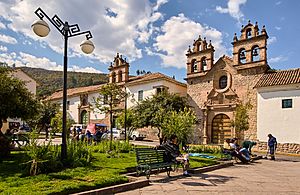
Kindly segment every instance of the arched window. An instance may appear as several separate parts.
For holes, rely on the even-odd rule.
[[[246,38],[248,39],[252,37],[252,29],[250,28],[246,30]]]
[[[198,66],[197,67],[197,62],[194,58],[194,60],[192,60],[192,72],[197,72]]]
[[[118,73],[118,82],[122,82],[122,72],[121,69]]]
[[[116,73],[114,71],[112,74],[112,83],[115,83],[116,81]]]
[[[224,75],[220,77],[219,82],[219,88],[222,89],[226,88],[227,86],[227,77],[228,76]]]
[[[246,51],[243,47],[241,50],[240,48],[239,55],[239,62],[243,64],[246,63]]]
[[[207,71],[207,62],[205,57],[204,57],[201,59],[202,71]]]
[[[251,51],[251,58],[252,62],[259,61],[260,59],[259,52],[259,48],[257,45],[253,47]]]

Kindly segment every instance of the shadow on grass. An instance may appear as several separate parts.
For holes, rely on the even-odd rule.
[[[5,158],[0,164],[0,177],[3,178],[4,178],[16,175],[17,174],[23,175],[24,173],[24,165],[21,164],[25,162],[26,162],[26,154],[23,152],[12,152],[9,157]]]

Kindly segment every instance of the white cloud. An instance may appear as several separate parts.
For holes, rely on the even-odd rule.
[[[184,16],[184,14],[179,14],[178,16],[174,16],[165,22],[161,28],[161,33],[163,34],[157,36],[155,40],[153,51],[148,48],[145,50],[148,55],[157,55],[161,58],[163,62],[163,66],[170,66],[180,68],[186,68],[186,56],[185,56],[188,46],[192,44],[194,39],[198,38],[198,34],[203,37],[207,37],[207,41],[211,39],[216,51],[215,56],[218,57],[226,53],[226,48],[222,44],[222,33],[216,29],[203,25],[192,20]]]
[[[240,7],[241,5],[246,4],[247,0],[228,0],[227,7],[228,8],[223,8],[220,6],[216,6],[216,11],[220,13],[228,13],[228,14],[239,22],[241,22],[243,19],[244,14],[241,12]]]
[[[72,0],[72,6],[66,1],[55,0],[44,2],[38,0],[12,1],[0,1],[0,15],[11,23],[7,26],[15,31],[23,33],[23,34],[41,42],[46,42],[55,52],[63,53],[63,41],[62,36],[49,21],[48,23],[51,29],[49,36],[45,38],[39,38],[31,31],[30,27],[33,22],[38,19],[34,12],[39,6],[51,17],[56,13],[63,21],[67,20],[71,24],[78,23],[82,31],[89,30],[93,33],[93,41],[96,47],[94,53],[90,58],[95,58],[103,62],[111,61],[117,52],[123,53],[131,60],[142,57],[141,49],[137,45],[137,41],[146,44],[154,31],[153,23],[164,16],[158,11],[160,6],[168,2],[165,0],[159,0],[155,3],[150,3],[150,0],[91,0],[87,3],[81,0]],[[79,46],[81,42],[85,37],[81,36],[79,37],[74,37],[69,40],[69,47],[79,55],[83,55]],[[107,9],[116,15],[114,17],[108,16]]]
[[[11,53],[4,53],[0,54],[0,60],[1,62],[5,62],[9,65],[15,64],[17,68],[18,67],[24,66],[36,68],[41,68],[51,70],[63,71],[63,66],[52,61],[45,57],[37,57],[33,55],[26,53],[21,52],[17,54],[14,52]],[[68,71],[83,72],[97,73],[101,73],[102,72],[92,67],[80,67],[76,65],[72,65],[68,67]],[[1,51],[1,47],[0,45],[0,49]]]
[[[278,39],[274,36],[273,36],[269,38],[268,41],[269,44],[275,43],[277,40]]]
[[[276,31],[277,30],[281,30],[281,27],[277,26],[275,26]]]
[[[94,69],[96,68],[90,67],[82,67],[84,68],[75,65],[73,66],[70,68],[69,67],[69,71],[80,72],[95,73],[102,73],[101,71]]]
[[[279,1],[278,1],[274,4],[277,5],[279,5],[283,2]]]
[[[0,51],[5,52],[7,52],[8,48],[7,50],[7,47],[0,45]]]
[[[0,34],[0,42],[2,42],[10,44],[17,44],[18,43],[16,39],[13,37],[5,35]]]
[[[270,58],[268,61],[270,63],[274,63],[283,62],[288,60],[288,57],[280,55],[280,56]]]
[[[6,29],[6,25],[0,21],[0,29]]]

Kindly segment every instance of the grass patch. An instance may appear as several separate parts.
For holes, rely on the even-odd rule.
[[[113,185],[128,182],[128,179],[120,174],[121,173],[126,172],[126,167],[131,167],[135,166],[135,153],[122,154],[119,158],[107,158],[107,154],[94,153],[95,160],[87,167],[79,167],[71,169],[67,169],[56,173],[42,174],[35,176],[23,176],[22,167],[19,165],[22,161],[23,154],[19,152],[13,152],[11,158],[3,161],[0,165],[0,193],[7,194],[67,194]]]
[[[104,153],[94,152],[93,157],[94,159],[90,165],[86,167],[81,167],[66,169],[62,171],[53,173],[36,175],[37,176],[25,176],[23,168],[20,164],[24,162],[25,152],[12,152],[10,159],[5,159],[0,165],[0,194],[66,194],[84,191],[128,182],[128,178],[121,175],[121,174],[126,172],[126,168],[132,167],[136,167],[136,161],[135,152],[123,153],[119,153],[118,158],[114,158]],[[190,157],[191,168],[197,168],[217,164],[217,162],[211,159],[205,159],[197,157]]]

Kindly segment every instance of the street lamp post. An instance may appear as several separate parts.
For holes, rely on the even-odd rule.
[[[127,98],[128,94],[126,92],[125,97],[125,106],[124,110],[125,108],[124,113],[124,124],[125,138],[125,143],[127,140]]]
[[[55,14],[51,19],[40,7],[34,12],[40,19],[32,24],[32,28],[35,34],[41,37],[44,37],[48,35],[50,31],[48,24],[43,20],[45,18],[51,22],[56,28],[64,37],[64,57],[63,62],[64,60],[63,79],[63,114],[62,129],[63,129],[62,133],[61,156],[62,159],[66,159],[67,155],[67,131],[66,127],[67,117],[67,70],[68,58],[67,54],[68,48],[67,49],[68,43],[68,38],[80,35],[86,35],[87,40],[83,41],[80,45],[83,52],[87,54],[92,53],[95,47],[93,43],[89,39],[93,37],[90,31],[80,32],[80,28],[79,28],[78,24],[69,25],[68,22],[64,22]]]

